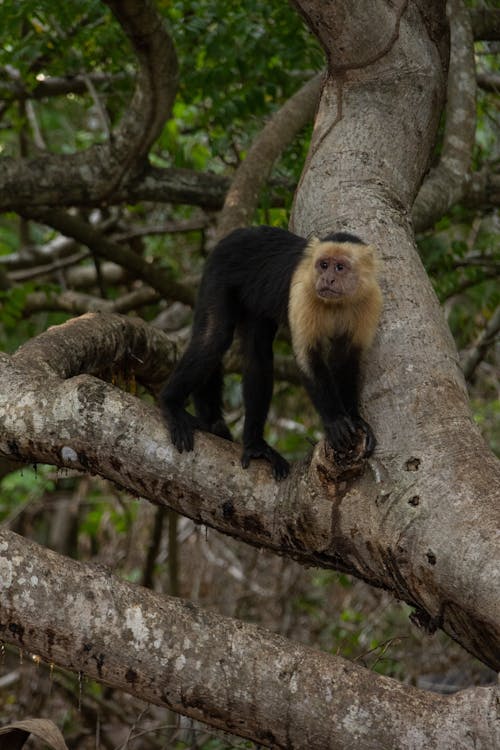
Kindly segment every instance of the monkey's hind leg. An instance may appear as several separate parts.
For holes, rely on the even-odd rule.
[[[271,400],[273,388],[273,342],[276,331],[276,326],[272,321],[264,320],[248,321],[242,328],[242,334],[244,345],[245,365],[243,375],[243,395],[245,407],[245,418],[243,434],[243,450],[241,462],[243,468],[248,468],[251,460],[257,458],[265,458],[271,465],[273,475],[276,480],[281,480],[287,477],[290,469],[289,463],[263,439],[264,428]]]
[[[256,439],[245,445],[242,453],[241,460],[242,467],[246,469],[249,465],[251,460],[257,458],[263,458],[271,464],[272,473],[274,478],[279,481],[287,477],[291,468],[288,461],[275,450],[262,438]]]
[[[198,387],[193,393],[193,399],[195,406],[196,414],[200,423],[200,429],[211,433],[227,440],[232,441],[232,435],[224,419],[222,408],[223,374],[222,366],[220,363],[203,384]]]
[[[202,306],[208,307],[208,301],[201,298],[201,311],[195,314],[192,337],[184,354],[160,394],[160,404],[170,432],[172,442],[180,452],[194,450],[194,430],[199,429],[206,429],[208,424],[212,431],[230,439],[230,433],[222,418],[221,405],[222,376],[221,361],[224,354],[231,344],[234,327],[234,316],[227,300],[221,296],[207,313]],[[191,394],[196,397],[198,412],[200,416],[194,417],[185,410],[185,403]],[[211,383],[216,390],[215,397],[208,392]]]
[[[198,419],[187,412],[183,406],[189,394],[183,386],[182,379],[182,371],[179,378],[177,371],[173,375],[161,391],[159,399],[162,412],[168,427],[172,442],[180,453],[193,450],[194,444],[194,430],[199,428],[200,424]]]
[[[179,452],[192,451],[194,447],[194,431],[201,427],[200,420],[186,411],[185,405],[190,395],[202,380],[204,376],[203,355],[199,356],[200,350],[194,336],[185,352],[161,392],[159,398],[160,407],[169,430],[172,442]]]

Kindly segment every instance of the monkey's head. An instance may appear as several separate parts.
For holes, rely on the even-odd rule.
[[[314,285],[316,294],[322,301],[328,304],[345,302],[350,303],[362,298],[368,294],[376,277],[376,259],[373,247],[365,244],[353,235],[340,233],[326,236],[323,240],[313,239],[309,246],[312,253],[312,281]]]

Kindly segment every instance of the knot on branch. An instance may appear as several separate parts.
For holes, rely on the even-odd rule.
[[[332,500],[339,500],[346,494],[353,482],[363,474],[368,460],[363,457],[364,445],[360,444],[345,454],[338,454],[326,441],[322,441],[315,447],[311,463],[311,471],[321,486]]]

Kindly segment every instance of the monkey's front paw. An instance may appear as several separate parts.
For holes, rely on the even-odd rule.
[[[357,431],[364,433],[365,439],[365,443],[363,456],[367,457],[371,456],[376,446],[376,439],[372,430],[369,424],[365,420],[358,416],[352,419],[355,427]]]
[[[372,454],[376,444],[375,438],[371,428],[365,420],[358,416],[342,415],[326,426],[326,435],[328,443],[333,447],[335,451],[343,456],[360,452],[360,444],[362,439],[364,443],[361,455],[363,457],[368,457]]]
[[[244,469],[248,468],[251,460],[257,458],[265,458],[271,465],[273,476],[277,481],[280,481],[288,476],[290,469],[289,463],[276,451],[263,440],[259,440],[245,445],[243,451],[241,458],[241,464]]]
[[[353,419],[347,415],[342,415],[325,426],[327,442],[339,453],[344,454],[352,450],[357,441],[356,436],[356,428]]]

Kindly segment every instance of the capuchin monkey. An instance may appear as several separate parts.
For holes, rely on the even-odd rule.
[[[231,344],[235,330],[241,335],[244,356],[243,391],[245,414],[241,463],[245,469],[254,458],[267,458],[278,481],[289,474],[289,463],[264,440],[263,434],[273,389],[273,341],[280,324],[289,324],[294,352],[308,393],[323,422],[327,441],[341,457],[362,447],[363,456],[369,456],[375,448],[375,438],[370,427],[358,412],[358,388],[361,355],[373,341],[383,300],[377,280],[377,263],[374,248],[353,235],[341,232],[307,240],[280,228],[263,226],[236,230],[220,241],[207,261],[198,294],[190,343],[160,394],[160,404],[174,444],[180,452],[193,450],[195,428],[232,440],[222,412],[223,356]],[[185,411],[185,402],[192,394],[197,417]]]

